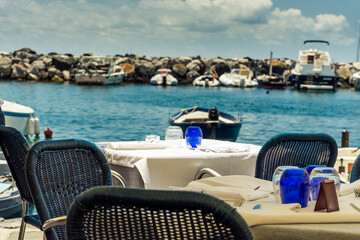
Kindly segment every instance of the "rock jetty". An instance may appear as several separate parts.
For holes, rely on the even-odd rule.
[[[126,67],[127,76],[123,82],[149,83],[150,79],[159,68],[170,68],[174,76],[179,80],[179,84],[191,84],[195,78],[208,72],[215,73],[216,77],[220,77],[223,73],[228,72],[233,68],[243,68],[247,67],[254,71],[255,76],[269,72],[269,59],[253,59],[249,57],[241,58],[224,59],[220,57],[206,59],[199,56],[191,57],[158,57],[144,56],[129,54],[112,56],[115,64]],[[12,53],[0,52],[0,79],[7,80],[40,81],[51,81],[55,82],[74,81],[76,72],[84,67],[81,58],[92,54],[84,54],[81,56],[75,56],[71,54],[60,54],[56,53],[38,54],[34,51],[28,48],[23,48]],[[349,79],[354,72],[360,71],[360,62],[356,63],[341,63],[335,64],[336,72],[340,78],[340,85],[346,86]],[[284,58],[282,59],[273,59],[273,72],[281,75],[285,78],[290,74],[290,70],[295,64],[294,60]]]

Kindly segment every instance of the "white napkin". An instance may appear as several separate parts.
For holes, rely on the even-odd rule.
[[[358,180],[353,182],[349,184],[341,184],[340,187],[340,193],[339,195],[341,196],[353,193],[354,191],[354,189],[360,189],[360,179]]]
[[[162,149],[166,148],[165,144],[157,143],[153,143],[142,141],[130,141],[128,142],[109,142],[107,147],[111,149],[118,150],[132,150],[151,149]]]
[[[212,177],[190,182],[185,188],[192,189],[204,189],[206,192],[206,194],[212,195],[221,199],[225,201],[233,201],[239,198],[243,199],[247,201],[251,201],[263,198],[268,197],[272,191],[272,182],[254,178],[249,176],[241,175],[234,176],[230,176]]]

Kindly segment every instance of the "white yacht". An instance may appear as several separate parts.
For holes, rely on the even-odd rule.
[[[292,77],[295,85],[298,90],[302,89],[319,90],[335,90],[337,77],[333,69],[333,65],[331,63],[331,58],[329,52],[329,47],[330,45],[328,41],[318,40],[306,40],[304,42],[303,49],[299,51],[299,55],[295,67],[291,71]],[[327,51],[323,50],[313,49],[304,50],[305,45],[310,43],[311,44],[318,43],[327,45]]]

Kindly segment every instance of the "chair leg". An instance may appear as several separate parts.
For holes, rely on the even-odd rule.
[[[23,240],[24,238],[25,231],[26,225],[25,221],[24,219],[27,212],[27,204],[25,200],[22,200],[22,218],[21,223],[20,230],[18,238],[18,240]]]

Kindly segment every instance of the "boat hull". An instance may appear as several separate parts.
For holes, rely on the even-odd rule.
[[[1,196],[0,194],[0,217],[7,218],[8,218],[20,213],[22,210],[22,201],[20,195],[20,194],[17,189],[12,189],[14,190],[7,190],[9,191],[9,195],[5,196]],[[7,194],[7,192],[4,193]]]
[[[219,119],[225,119],[226,122],[222,121],[217,121],[207,120],[203,119],[202,121],[196,120],[186,121],[180,122],[176,121],[183,117],[184,117],[188,114],[193,113],[200,113],[203,115],[207,115],[210,109],[203,108],[193,107],[195,108],[184,109],[183,111],[173,114],[175,115],[170,116],[169,123],[172,126],[179,126],[183,131],[184,134],[189,126],[197,126],[201,128],[203,135],[203,139],[213,139],[236,142],[242,125],[242,121],[229,114],[223,112],[219,112]]]
[[[32,108],[21,105],[13,102],[5,101],[4,100],[4,104],[1,107],[4,114],[5,120],[5,125],[11,127],[15,128],[19,131],[24,135],[28,135],[28,121],[30,117],[34,117],[34,111]]]
[[[296,88],[299,90],[330,90],[335,91],[336,87],[336,80],[337,80],[336,76],[331,76],[303,75],[297,75],[299,76],[295,76],[296,82]]]

